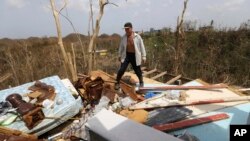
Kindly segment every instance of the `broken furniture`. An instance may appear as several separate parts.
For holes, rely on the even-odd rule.
[[[139,101],[143,100],[143,98],[135,93],[134,87],[132,87],[122,81],[120,87],[121,87],[121,91],[115,91],[114,89],[114,85],[115,81],[114,77],[113,77],[106,73],[102,71],[98,70],[99,71],[92,71],[89,76],[82,74],[78,74],[79,76],[79,78],[76,84],[75,83],[75,88],[76,88],[83,99],[85,101],[87,101],[87,103],[92,103],[90,104],[97,103],[100,99],[102,95],[104,95],[108,97],[110,99],[111,103],[117,101],[115,100],[118,94],[119,97],[124,97],[129,96],[134,100]]]
[[[32,91],[32,92],[26,95],[32,98],[36,98],[37,99],[37,103],[41,104],[45,99],[48,99],[53,101],[56,95],[55,90],[55,88],[51,85],[47,85],[47,84],[40,81],[36,81],[34,85],[30,86],[28,89]]]
[[[136,94],[135,89],[134,87],[127,84],[122,81],[121,80],[120,85],[122,92],[118,92],[116,93],[120,96],[118,97],[123,97],[123,98],[127,96],[128,96],[134,100],[137,101],[145,100],[144,99],[141,95]],[[101,77],[107,85],[108,84],[112,86],[112,89],[114,89],[115,77],[112,76],[100,70],[96,71],[93,71],[89,74],[92,76],[97,77]]]
[[[104,82],[101,77],[98,77],[92,80],[89,76],[85,76],[83,77],[78,79],[77,83],[75,85],[76,89],[78,90],[80,95],[84,101],[86,101],[91,104],[96,103],[100,100],[103,88],[103,84]]]
[[[8,96],[7,95],[6,101],[10,102],[13,107],[13,108],[17,108],[17,112],[19,113],[22,119],[25,123],[26,126],[30,129],[31,129],[40,123],[44,118],[45,117],[41,107],[36,106],[30,103],[28,103],[23,100],[22,101],[22,96],[19,94],[15,93]]]
[[[11,124],[6,126],[6,127],[11,129],[20,130],[26,133],[30,133],[34,134],[38,136],[60,125],[65,122],[68,118],[70,118],[74,116],[79,112],[82,107],[82,102],[80,97],[75,98],[72,94],[71,89],[69,89],[68,85],[69,84],[65,85],[63,80],[62,80],[57,76],[52,76],[38,80],[42,82],[52,86],[55,88],[56,96],[54,100],[55,102],[53,106],[53,108],[42,108],[43,112],[46,117],[62,117],[62,121],[61,119],[46,119],[46,118],[40,123],[32,129],[28,129],[25,125],[25,123],[21,121],[15,122]],[[18,93],[22,95],[23,96],[31,92],[31,91],[27,89],[35,84],[35,82],[28,82],[30,83],[23,84],[19,86],[3,90],[0,91],[0,101],[5,101],[6,97],[13,93]],[[59,100],[63,100],[62,103],[64,104],[58,104],[57,101]],[[74,88],[72,84],[70,82],[71,86],[69,87],[74,89]]]

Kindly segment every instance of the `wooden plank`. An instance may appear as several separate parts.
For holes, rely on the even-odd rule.
[[[1,126],[0,127],[0,133],[8,135],[13,135],[22,137],[27,138],[31,140],[37,140],[38,137],[34,134],[28,134],[24,132],[18,130],[5,127]]]
[[[149,71],[142,74],[144,77],[157,71],[156,67],[155,69]]]
[[[150,78],[154,80],[156,79],[168,73],[166,72],[168,71],[165,71],[153,77]]]
[[[242,92],[246,91],[250,91],[250,88],[241,88],[243,89],[238,89],[238,91]]]
[[[181,90],[196,89],[203,90],[208,89],[212,89],[227,88],[228,86],[224,84],[219,84],[221,85],[216,85],[200,86],[162,86],[146,87],[141,87],[138,89],[138,93],[139,92],[143,93],[141,92],[154,91],[159,91],[163,90],[161,91],[168,90]]]
[[[188,82],[193,80],[193,79],[185,77],[183,77],[182,75],[181,80]],[[167,72],[166,76],[175,77],[176,77],[176,75],[168,73]]]
[[[150,79],[147,77],[143,77],[144,84],[148,84],[146,83],[152,84],[150,83],[157,84],[163,84],[161,82],[154,80]],[[137,74],[126,72],[125,72],[124,76],[130,76],[132,80],[133,79],[136,83],[139,83],[139,80],[137,76],[135,75]]]
[[[217,99],[231,97],[239,97],[239,96],[236,92],[231,90],[232,89],[224,88],[223,89],[215,90],[197,90],[193,89],[185,91],[181,91],[183,92],[181,96],[183,98],[187,101],[204,100],[209,99]],[[230,107],[249,102],[247,101],[235,101],[233,102],[216,103],[210,104],[195,105],[187,106],[187,108],[193,111],[192,115],[198,115],[211,111],[215,111],[219,109],[224,109],[222,108]],[[203,81],[203,82],[195,80],[195,81],[189,83],[197,82],[201,84],[202,85],[210,85],[212,84],[208,84]]]
[[[148,68],[145,67],[141,67],[141,71],[144,71]],[[134,70],[128,72],[133,73],[134,73]]]
[[[174,83],[174,82],[182,77],[182,75],[179,75],[166,82],[166,84],[170,84]]]
[[[161,96],[163,97],[154,97],[151,99],[147,99],[134,105],[128,108],[132,110],[139,109],[148,109],[164,107],[177,106],[181,106],[198,105],[208,104],[217,103],[231,102],[240,101],[250,101],[250,96],[239,96],[235,97],[219,98],[215,98],[199,100],[182,101],[170,100],[166,100],[165,96]]]
[[[11,76],[11,73],[8,73],[4,74],[4,75],[0,77],[0,83],[1,83],[7,79]]]
[[[152,127],[154,128],[161,131],[171,131],[184,128],[193,126],[202,124],[211,122],[220,120],[229,118],[229,116],[227,114],[223,113],[219,114],[217,114],[205,117],[198,118],[194,119],[185,120],[173,123],[166,124],[160,125],[156,125]]]
[[[142,72],[143,71],[147,69],[146,67],[141,67]]]

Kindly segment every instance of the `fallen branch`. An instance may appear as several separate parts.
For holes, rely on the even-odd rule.
[[[11,76],[11,73],[8,73],[4,74],[4,75],[0,77],[0,83],[1,83],[7,79]]]

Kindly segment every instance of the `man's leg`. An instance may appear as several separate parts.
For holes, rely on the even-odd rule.
[[[140,86],[143,86],[144,85],[142,73],[141,68],[140,66],[136,66],[136,68],[134,70],[139,80]]]
[[[142,71],[141,70],[141,66],[137,66],[136,63],[136,61],[135,56],[133,56],[135,57],[130,60],[134,71],[137,76],[139,80],[140,86],[143,86],[144,85],[143,80]]]
[[[129,61],[126,57],[125,60],[122,64],[121,62],[120,70],[119,68],[116,79],[117,83],[115,85],[115,89],[119,89],[119,84],[122,77],[128,66],[129,62]]]

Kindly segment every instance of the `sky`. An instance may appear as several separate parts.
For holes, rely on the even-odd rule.
[[[104,33],[110,35],[114,33],[124,34],[124,29],[122,29],[125,22],[132,22],[134,31],[148,31],[152,28],[157,29],[161,29],[164,27],[176,28],[177,17],[180,16],[183,9],[183,4],[184,0],[109,0],[109,2],[118,5],[109,4],[105,6],[104,13],[101,22],[101,26],[99,35]],[[50,0],[0,0],[0,39],[3,38],[22,39],[32,37],[48,37],[57,36],[55,22],[50,4]],[[186,12],[184,16],[184,20],[196,22],[197,26],[209,25],[212,19],[214,21],[214,25],[218,28],[230,27],[235,28],[239,27],[241,23],[246,22],[250,19],[250,10],[248,10],[250,6],[250,0],[189,0],[187,6]],[[81,34],[87,35],[89,28],[89,16],[90,11],[89,0],[67,0],[67,7],[62,12],[72,23],[76,31]],[[60,15],[60,20],[62,27],[62,31],[63,37],[74,32],[74,30],[70,22]],[[94,22],[99,12],[98,0],[93,0]],[[55,0],[57,8],[61,10],[64,0]]]

